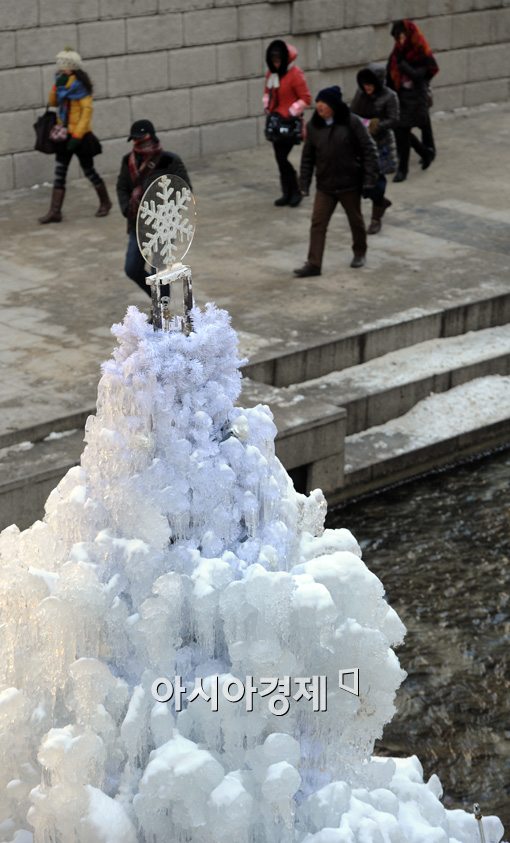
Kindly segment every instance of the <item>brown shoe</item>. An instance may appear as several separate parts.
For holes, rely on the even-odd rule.
[[[321,276],[321,269],[307,262],[302,266],[303,267],[293,270],[294,275],[301,278],[306,277],[317,276]]]
[[[61,210],[65,195],[65,188],[53,188],[50,203],[50,207],[48,211],[44,216],[39,218],[39,223],[43,224],[54,223],[58,223],[62,221],[62,215]]]
[[[95,214],[96,217],[102,217],[107,216],[112,207],[112,204],[109,197],[105,183],[103,181],[96,186],[96,191],[98,195],[100,201],[100,205],[98,209]]]

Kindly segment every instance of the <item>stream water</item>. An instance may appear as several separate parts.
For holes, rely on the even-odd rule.
[[[418,754],[427,776],[437,772],[444,788],[444,805],[472,810],[473,802],[479,802],[484,814],[495,813],[503,820],[507,838],[510,832],[510,453],[509,449],[444,473],[435,474],[330,511],[327,526],[348,527],[360,542],[366,564],[382,579],[389,600],[409,630],[404,644],[397,652],[408,677],[397,695],[398,712],[375,748],[378,754],[401,755]]]

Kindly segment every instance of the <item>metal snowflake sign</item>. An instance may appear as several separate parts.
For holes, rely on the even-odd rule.
[[[150,265],[158,270],[166,269],[181,261],[189,250],[195,231],[195,206],[193,194],[184,180],[174,175],[163,175],[152,182],[143,195],[138,211],[136,228],[138,244],[141,254]]]

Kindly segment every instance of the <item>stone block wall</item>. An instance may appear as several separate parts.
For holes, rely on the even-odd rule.
[[[78,49],[95,86],[94,130],[103,142],[102,172],[116,172],[121,155],[128,150],[126,139],[131,121],[144,116],[153,120],[166,146],[189,158],[249,147],[264,142],[261,99],[265,49],[270,39],[279,36],[296,44],[312,93],[327,84],[340,83],[348,100],[353,95],[357,70],[368,61],[386,59],[393,45],[388,30],[392,19],[408,16],[417,20],[434,49],[441,69],[433,84],[436,111],[508,99],[510,76],[510,0],[85,0],[0,0],[0,184],[0,190],[32,185],[51,178],[53,158],[33,151],[34,136],[32,125],[43,108],[53,78],[55,54],[66,45]],[[70,175],[79,175],[75,163]]]

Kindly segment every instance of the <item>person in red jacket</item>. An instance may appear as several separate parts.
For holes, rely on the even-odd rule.
[[[287,44],[278,38],[270,43],[266,52],[266,61],[268,68],[266,74],[263,101],[266,114],[277,113],[284,118],[301,117],[306,106],[311,105],[312,99],[302,70],[296,66],[288,67],[297,58],[297,50],[292,46]],[[296,171],[288,159],[292,147],[296,142],[294,138],[280,137],[272,140],[275,156],[279,170],[282,189],[282,196],[273,203],[277,206],[288,206],[295,207],[301,202],[302,197],[298,184]]]

